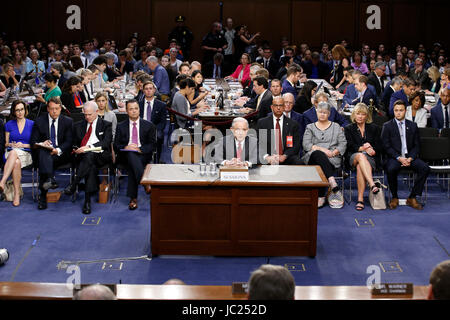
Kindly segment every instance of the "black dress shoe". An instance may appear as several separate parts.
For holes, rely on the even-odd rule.
[[[74,194],[76,190],[76,184],[74,183],[69,184],[64,190],[64,194],[66,195],[70,195],[69,196]]]
[[[83,214],[88,215],[91,213],[91,205],[90,200],[86,200],[84,203],[83,209],[82,212]]]
[[[47,209],[47,205],[46,196],[39,196],[38,207],[39,210],[43,210]]]
[[[58,185],[55,179],[53,178],[48,179],[46,182],[45,181],[42,187],[45,190],[54,189],[58,188]]]

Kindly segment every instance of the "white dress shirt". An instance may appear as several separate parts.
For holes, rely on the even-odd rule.
[[[54,125],[55,129],[55,141],[57,147],[59,145],[58,140],[58,130],[59,116],[55,121]],[[53,120],[50,116],[51,115],[48,115],[49,121],[49,131],[50,135],[49,135],[51,138],[51,128]],[[58,152],[57,156],[58,155],[59,157],[62,153],[62,151],[60,148],[56,148],[56,149]],[[55,147],[54,145],[53,147]]]
[[[395,119],[396,122],[398,127],[402,145],[402,154],[404,150],[404,154],[401,155],[405,157],[408,152],[407,148],[406,133],[406,122],[404,118],[402,121]],[[404,141],[402,141],[402,134],[404,138]],[[402,122],[402,125],[400,125],[400,122]],[[399,131],[402,130],[402,132]]]
[[[143,119],[149,121],[151,121],[147,119],[148,111],[149,106],[151,111],[154,109],[153,108],[155,97],[151,97],[153,98],[150,100],[144,99],[144,106]]]
[[[259,108],[261,101],[265,94],[268,90],[269,89],[265,89],[259,96],[257,100],[257,105],[256,110],[259,110]]]
[[[92,123],[92,131],[89,139],[86,145],[92,147],[97,143],[100,141],[97,136],[96,133],[96,127],[98,120],[98,116]],[[89,129],[89,124],[88,122],[86,129],[86,134]]]
[[[273,117],[273,140],[271,140],[275,143],[275,147],[277,143],[277,133],[276,131],[277,119],[274,114]],[[283,144],[283,125],[284,115],[283,115],[279,118],[280,132],[282,142]],[[266,159],[269,155],[270,154],[266,154],[263,158]],[[275,150],[276,153],[278,150]],[[274,148],[276,149],[276,147]],[[270,151],[271,153],[271,150]]]
[[[450,122],[450,103],[446,105],[445,105],[441,103],[443,118],[444,122],[444,126],[443,126],[445,129],[445,122],[446,112],[445,107],[447,107],[447,115]]]

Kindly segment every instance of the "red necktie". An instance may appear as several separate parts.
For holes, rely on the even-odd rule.
[[[82,141],[81,146],[82,147],[86,146],[87,142],[88,142],[92,132],[92,123],[90,123],[89,126],[88,130],[85,135]]]
[[[278,153],[279,155],[283,155],[283,147],[281,133],[281,129],[279,121],[281,119],[277,118],[276,129],[277,143],[277,147]]]
[[[242,143],[240,142],[238,142],[239,146],[237,150],[237,158],[240,159],[241,159],[242,153]]]

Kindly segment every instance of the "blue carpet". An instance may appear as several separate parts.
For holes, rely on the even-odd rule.
[[[47,210],[39,211],[31,198],[31,190],[26,187],[24,200],[19,208],[13,208],[9,202],[0,202],[0,247],[7,247],[11,254],[9,262],[0,268],[0,281],[10,281],[21,259],[27,255],[15,274],[14,281],[65,283],[70,275],[64,269],[57,269],[58,263],[65,261],[87,261],[80,264],[82,283],[96,283],[160,284],[170,278],[181,278],[188,284],[207,285],[229,285],[233,282],[246,281],[253,270],[265,263],[284,265],[292,271],[297,285],[365,285],[368,277],[367,269],[370,265],[379,267],[382,282],[411,282],[417,285],[426,285],[432,268],[438,263],[449,258],[450,242],[450,215],[449,211],[450,201],[437,185],[431,185],[427,204],[422,212],[401,206],[397,210],[374,211],[368,204],[363,212],[356,212],[354,203],[336,211],[327,207],[319,210],[317,254],[316,258],[300,257],[245,257],[159,256],[149,260],[144,258],[150,251],[149,244],[150,231],[149,201],[143,190],[140,191],[139,209],[132,212],[127,209],[128,199],[121,194],[116,204],[93,204],[93,212],[89,217],[81,214],[82,197],[74,204],[64,195],[58,204],[50,204]],[[103,263],[103,259],[123,258],[120,271],[120,262]],[[126,184],[125,179],[121,181],[123,195]],[[39,237],[36,245],[30,249],[33,241]],[[58,179],[61,186],[65,186],[66,181]],[[138,260],[125,260],[137,257],[143,258]]]
[[[416,211],[407,207],[400,207],[396,210],[374,211],[367,202],[365,211],[357,212],[354,208],[354,202],[337,211],[326,207],[319,210],[317,254],[316,258],[298,257],[246,257],[158,256],[150,260],[144,259],[149,254],[150,220],[150,202],[141,187],[139,197],[139,210],[128,211],[128,200],[125,196],[126,178],[120,182],[122,187],[117,203],[108,204],[93,204],[92,212],[85,224],[100,218],[99,225],[81,225],[87,216],[81,215],[82,195],[74,204],[64,194],[58,204],[49,204],[47,211],[37,211],[37,204],[31,200],[31,188],[24,188],[25,196],[19,208],[13,208],[10,202],[0,202],[0,248],[7,247],[11,255],[6,265],[0,267],[0,281],[10,281],[14,275],[14,281],[29,282],[48,282],[65,283],[71,274],[66,273],[66,269],[57,269],[58,264],[63,261],[87,261],[80,264],[81,283],[96,283],[161,284],[171,278],[179,278],[192,285],[229,285],[233,282],[247,281],[251,272],[261,264],[268,263],[283,265],[291,270],[297,285],[365,285],[368,277],[367,268],[373,266],[379,267],[382,282],[411,282],[417,285],[426,285],[432,268],[438,263],[449,258],[450,244],[450,201],[440,187],[433,183],[429,185],[428,201],[423,211]],[[170,164],[170,152],[165,145],[162,161]],[[407,187],[400,182],[400,197],[407,197]],[[57,178],[61,188],[68,184],[67,177]],[[123,263],[113,261],[105,264],[102,260],[120,258]],[[139,260],[125,260],[137,257],[145,257]],[[35,247],[30,245],[39,237]]]

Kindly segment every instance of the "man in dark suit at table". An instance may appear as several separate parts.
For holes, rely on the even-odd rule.
[[[256,121],[267,116],[270,111],[271,106],[273,97],[271,92],[268,88],[269,84],[267,79],[263,76],[259,76],[253,79],[253,89],[257,97],[248,101],[241,110],[243,112],[248,114],[249,113],[258,112],[256,116]]]
[[[414,185],[406,203],[414,209],[421,210],[423,206],[415,199],[422,194],[423,188],[430,170],[429,166],[419,158],[420,140],[418,127],[415,123],[405,119],[406,109],[406,105],[403,101],[399,100],[394,103],[394,114],[395,118],[385,123],[382,130],[381,138],[386,155],[385,166],[389,185],[392,195],[392,199],[389,204],[390,209],[394,209],[398,206],[399,202],[397,190],[398,190],[398,183],[397,178],[401,168],[405,168],[413,170],[416,174]]]
[[[369,74],[368,79],[368,84],[370,84],[374,86],[376,90],[376,94],[380,99],[384,90],[384,79],[386,68],[386,66],[384,62],[380,61],[375,64],[375,70]]]
[[[130,199],[129,206],[129,210],[135,210],[138,206],[137,202],[138,188],[144,172],[146,165],[152,161],[152,155],[156,142],[156,128],[154,124],[141,118],[139,105],[136,100],[129,100],[126,105],[126,110],[128,115],[128,119],[118,124],[115,137],[114,144],[115,150],[118,155],[118,162],[125,165],[128,173],[128,182],[127,195]],[[150,186],[146,186],[145,190],[148,195],[150,192]]]
[[[218,143],[211,144],[214,151],[213,157],[207,150],[207,162],[213,161],[219,164],[227,166],[246,166],[250,168],[258,163],[258,154],[257,150],[258,144],[256,137],[248,135],[249,127],[248,121],[245,118],[239,117],[233,120],[231,128],[232,135],[227,135],[219,140]]]
[[[368,79],[366,76],[362,75],[355,79],[355,87],[358,92],[359,92],[359,97],[357,98],[357,102],[359,103],[361,102],[369,106],[372,104],[377,108],[377,104],[376,104],[378,100],[376,95],[373,91],[368,88]]]
[[[272,115],[258,120],[257,126],[258,138],[260,147],[266,147],[259,150],[259,159],[261,163],[275,165],[300,165],[304,164],[299,157],[300,144],[301,144],[298,125],[295,121],[284,116],[285,103],[283,97],[277,97],[273,99],[271,108],[272,110]],[[267,144],[264,146],[264,141]]]
[[[301,73],[302,73],[302,69],[299,65],[295,64],[292,64],[287,70],[287,75],[285,80],[283,81],[282,86],[282,94],[286,93],[288,92],[293,94],[295,99],[297,98],[297,94],[298,94],[296,87],[297,84],[300,79]]]
[[[72,182],[64,191],[66,195],[71,195],[76,191],[76,187],[83,178],[85,181],[85,201],[82,210],[83,214],[91,214],[91,196],[98,191],[99,187],[98,176],[99,167],[100,168],[107,164],[112,163],[112,154],[111,150],[112,136],[112,124],[98,117],[98,105],[94,102],[87,102],[83,107],[83,111],[85,119],[79,122],[74,125],[74,139],[73,139],[76,168],[76,174]],[[88,151],[94,148],[101,148],[101,151]]]
[[[301,65],[308,79],[323,79],[328,81],[330,77],[331,72],[330,68],[328,64],[320,60],[320,54],[317,52],[313,52],[311,56],[311,60],[306,61],[302,62],[302,64]]]
[[[230,71],[230,67],[229,63],[224,60],[224,56],[220,53],[216,53],[213,58],[213,61],[206,62],[202,70],[204,78],[219,79],[224,78],[231,73]]]
[[[353,105],[353,106],[359,103],[358,96],[359,98],[359,93],[355,86],[356,79],[357,79],[362,75],[361,71],[357,70],[349,70],[348,73],[351,76],[347,77],[349,83],[345,90],[345,95],[344,93],[342,105],[345,107],[347,105]],[[376,95],[376,90],[374,86],[370,84],[367,84],[368,89],[372,91],[373,95],[377,96]],[[375,105],[379,104],[378,96]]]
[[[281,96],[284,100],[285,105],[284,110],[284,116],[293,120],[298,124],[299,131],[300,141],[302,141],[305,129],[303,119],[303,115],[292,110],[294,106],[294,98],[292,94],[290,93],[286,93]],[[302,143],[300,145],[299,156],[301,156],[302,152]],[[273,115],[272,111],[269,115],[269,117]]]
[[[414,68],[410,69],[409,76],[412,79],[417,82],[418,86],[423,90],[428,90],[430,86],[430,77],[429,77],[427,72],[424,67],[424,61],[420,58],[415,58]]]
[[[448,88],[442,88],[439,93],[440,100],[436,106],[431,109],[431,127],[439,129],[446,128],[450,128],[450,104],[449,106],[450,98],[450,93]]]
[[[40,194],[38,204],[38,209],[43,210],[47,208],[47,202],[46,197],[49,189],[54,189],[58,187],[54,175],[54,169],[71,161],[73,122],[71,118],[61,115],[62,105],[61,101],[59,97],[52,97],[47,104],[47,113],[36,119],[34,124],[30,141],[31,146],[36,150],[36,156],[39,166],[39,186]]]
[[[156,87],[152,81],[148,81],[143,84],[144,99],[139,103],[140,115],[141,118],[154,124],[157,130],[157,159],[158,163],[161,154],[164,137],[164,129],[166,125],[167,111],[166,104],[155,97]]]
[[[407,106],[409,103],[409,97],[415,92],[416,88],[416,81],[413,80],[409,78],[408,78],[403,81],[403,85],[401,90],[394,92],[391,96],[389,107],[389,115],[390,117],[394,117],[393,107],[395,102],[398,100],[402,100]]]
[[[260,64],[267,70],[268,70],[270,79],[276,78],[275,77],[280,67],[278,62],[272,55],[272,49],[268,46],[264,46],[263,49],[263,55],[262,57],[260,56],[256,58],[256,62]]]
[[[390,101],[392,94],[402,89],[403,81],[400,77],[397,76],[391,81],[387,84],[383,92],[381,99],[381,107],[387,114],[389,110]]]

